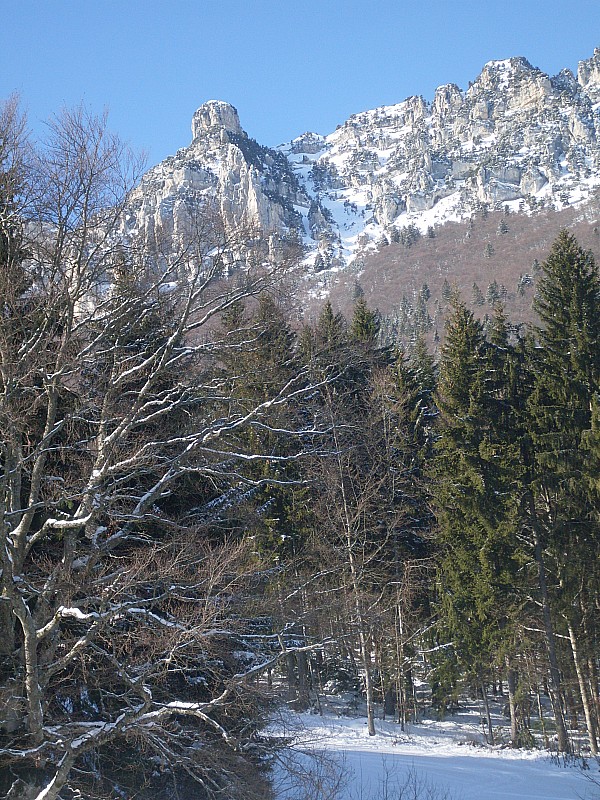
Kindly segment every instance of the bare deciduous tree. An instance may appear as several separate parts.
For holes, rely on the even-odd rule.
[[[64,113],[50,124],[44,146],[29,149],[16,103],[9,103],[0,118],[0,484],[0,791],[6,796],[42,799],[107,796],[129,780],[150,797],[193,781],[206,794],[251,797],[266,790],[248,777],[261,760],[260,711],[248,681],[277,658],[277,638],[244,624],[246,552],[238,546],[206,543],[212,507],[222,492],[239,482],[238,463],[261,455],[233,449],[230,435],[259,421],[268,409],[305,390],[304,376],[297,375],[242,413],[228,401],[226,381],[213,369],[228,338],[215,333],[220,314],[241,298],[254,295],[278,278],[247,231],[229,233],[209,211],[197,219],[177,252],[151,252],[125,237],[128,191],[139,175],[139,165],[100,120],[81,109]],[[244,255],[237,270],[230,254]],[[223,280],[225,261],[231,276]]]

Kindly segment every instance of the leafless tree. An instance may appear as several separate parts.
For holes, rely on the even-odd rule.
[[[207,209],[176,251],[159,253],[123,235],[129,190],[139,177],[140,165],[100,120],[81,109],[63,113],[50,124],[45,143],[30,149],[16,102],[10,102],[0,116],[0,494],[0,791],[9,798],[109,797],[127,780],[146,796],[174,796],[191,781],[204,796],[251,797],[266,792],[250,771],[260,764],[266,743],[257,733],[261,709],[249,681],[279,658],[278,636],[250,626],[243,609],[250,579],[245,548],[207,535],[217,499],[241,483],[240,462],[262,456],[232,448],[232,435],[260,421],[267,411],[306,390],[305,376],[299,374],[242,413],[228,400],[227,383],[214,368],[229,340],[218,334],[218,317],[237,300],[257,294],[287,271],[265,261],[260,243],[247,232],[228,232]]]
[[[319,491],[315,503],[318,562],[334,568],[314,582],[314,599],[319,602],[319,594],[328,591],[325,614],[339,621],[330,635],[343,643],[349,656],[354,654],[364,687],[369,735],[375,735],[375,702],[380,689],[383,694],[394,685],[390,697],[405,715],[406,699],[403,694],[406,676],[410,671],[409,643],[415,639],[414,598],[421,589],[424,559],[411,551],[415,487],[411,473],[410,426],[391,367],[358,362],[352,368],[364,370],[365,384],[361,389],[362,398],[355,400],[356,385],[342,383],[332,390],[327,386],[322,393],[323,413],[331,439],[330,454],[315,461],[314,468]]]

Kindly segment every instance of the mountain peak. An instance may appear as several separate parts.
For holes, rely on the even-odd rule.
[[[499,60],[493,60],[486,63],[480,74],[474,82],[473,86],[494,90],[501,90],[513,85],[518,81],[529,77],[535,80],[544,75],[539,69],[533,66],[526,58],[520,56]]]
[[[194,114],[192,121],[192,130],[193,140],[223,131],[239,135],[244,135],[244,131],[241,127],[237,110],[234,106],[224,101],[216,100],[211,100],[204,103]]]
[[[494,60],[489,61],[485,64],[484,69],[505,72],[538,71],[524,56],[517,56],[506,59]]]
[[[577,77],[578,83],[585,89],[595,102],[600,101],[600,48],[595,48],[593,56],[589,59],[579,62]]]
[[[579,65],[578,79],[567,69],[552,78],[521,56],[488,62],[465,92],[453,83],[439,86],[431,103],[418,96],[355,114],[327,136],[307,132],[275,150],[258,144],[243,131],[235,107],[220,100],[207,101],[195,112],[192,123],[193,142],[151,172],[138,201],[136,226],[176,238],[189,224],[191,206],[214,198],[231,230],[253,220],[267,236],[299,237],[306,248],[307,262],[319,269],[336,269],[386,243],[411,241],[417,231],[424,232],[446,222],[464,220],[483,207],[529,212],[544,208],[560,209],[589,199],[600,184],[600,48]]]

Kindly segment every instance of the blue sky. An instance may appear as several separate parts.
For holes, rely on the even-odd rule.
[[[0,18],[0,99],[19,91],[34,131],[56,110],[83,101],[95,112],[108,108],[111,127],[137,150],[146,150],[150,165],[189,143],[191,114],[207,99],[223,99],[238,107],[243,128],[262,144],[275,145],[309,130],[327,134],[354,112],[401,101],[413,93],[431,99],[438,84],[453,82],[465,89],[487,61],[521,54],[550,75],[567,66],[576,71],[578,61],[589,57],[600,44],[600,0],[472,0],[369,0],[85,0],[3,0]]]

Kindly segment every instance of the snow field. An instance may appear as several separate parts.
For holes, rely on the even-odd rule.
[[[590,778],[600,782],[600,766],[589,762],[587,770],[582,770],[579,762],[562,767],[545,750],[515,750],[504,747],[492,748],[482,744],[481,730],[473,719],[470,723],[467,715],[441,722],[430,720],[418,725],[409,725],[403,732],[395,722],[377,721],[377,736],[368,737],[365,718],[322,717],[310,714],[290,715],[285,732],[296,740],[295,752],[276,770],[277,800],[600,800],[600,785],[595,785]]]

